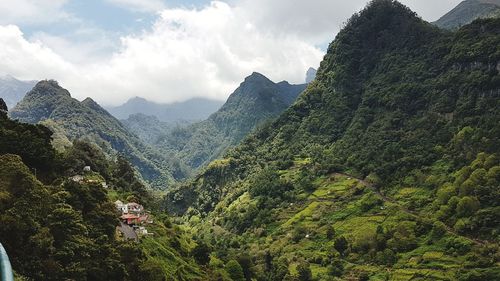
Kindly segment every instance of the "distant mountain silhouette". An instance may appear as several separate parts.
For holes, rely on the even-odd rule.
[[[22,81],[15,78],[9,75],[0,78],[0,97],[4,100],[6,104],[9,109],[13,107],[23,98],[25,94],[33,88],[37,81]]]
[[[211,114],[218,110],[222,106],[223,101],[214,100],[202,98],[196,98],[181,102],[169,104],[163,104],[152,102],[140,97],[136,97],[129,100],[123,105],[115,107],[107,107],[106,109],[114,116],[119,119],[126,119],[131,115],[139,113],[156,116],[160,121],[167,122],[189,121],[191,122],[204,120]]]
[[[500,0],[467,0],[462,2],[457,6],[438,20],[434,24],[442,28],[447,29],[456,29],[462,26],[470,23],[476,19],[481,18],[497,17],[500,16]]]

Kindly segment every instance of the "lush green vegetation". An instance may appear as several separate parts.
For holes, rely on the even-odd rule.
[[[54,133],[54,144],[58,150],[64,150],[71,146],[71,140],[83,140],[94,144],[101,148],[108,155],[115,157],[119,154],[124,155],[138,170],[144,179],[156,187],[163,188],[174,182],[187,176],[188,170],[172,155],[161,153],[143,142],[136,136],[131,133],[117,120],[92,100],[88,98],[81,102],[71,97],[69,92],[61,87],[54,81],[41,81],[9,113],[12,118],[20,121],[34,124],[41,123],[50,128]]]
[[[170,192],[165,199],[165,206],[170,212],[180,214],[199,242],[203,241],[211,251],[209,266],[213,277],[230,278],[224,265],[242,256],[249,256],[250,263],[239,262],[247,280],[346,280],[495,280],[500,278],[498,234],[500,230],[498,207],[499,202],[500,84],[498,63],[500,59],[500,19],[478,20],[454,33],[442,31],[420,19],[405,6],[390,0],[376,0],[349,21],[331,45],[314,81],[291,107],[275,121],[258,130],[220,160],[213,162],[196,178]],[[240,277],[238,267],[232,262],[230,273]]]
[[[17,276],[23,280],[201,280],[203,273],[190,252],[196,245],[182,229],[171,223],[166,215],[153,216],[154,222],[147,227],[153,235],[140,240],[138,244],[121,240],[115,233],[119,215],[111,199],[118,199],[139,202],[155,213],[155,206],[150,194],[137,177],[131,165],[122,156],[113,162],[95,145],[76,140],[64,153],[55,152],[51,144],[51,131],[41,125],[31,125],[8,120],[2,98],[0,101],[0,225],[0,240],[7,251]],[[83,173],[84,166],[91,166],[91,171],[83,174],[83,180],[74,180],[70,177]],[[102,182],[107,182],[108,188],[103,187]]]
[[[256,128],[279,115],[293,103],[301,92],[305,89],[305,85],[291,85],[286,82],[275,83],[259,73],[252,73],[235,91],[221,108],[206,120],[186,126],[181,124],[162,132],[157,130],[157,125],[147,131],[159,134],[151,144],[177,156],[186,165],[195,170],[199,169],[218,157],[230,147],[235,145]],[[152,125],[140,122],[147,127]],[[140,133],[140,130],[132,130]]]

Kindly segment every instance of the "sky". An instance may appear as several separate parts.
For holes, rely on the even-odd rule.
[[[328,45],[349,17],[367,4],[367,0],[151,0],[0,0],[0,76],[10,75],[23,80],[55,79],[79,100],[89,97],[106,106],[118,105],[136,96],[163,103],[177,102],[197,97],[225,100],[246,77],[256,70],[277,82],[286,80],[292,83],[303,83],[307,69],[313,67],[317,68],[325,53]],[[426,20],[434,21],[457,5],[461,0],[401,0]]]

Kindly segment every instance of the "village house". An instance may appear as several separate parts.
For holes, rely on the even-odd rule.
[[[149,215],[145,213],[143,206],[135,202],[127,203],[126,204],[119,200],[115,201],[115,205],[117,209],[121,214],[120,218],[122,222],[128,225],[135,225],[143,223],[148,221]]]
[[[74,175],[76,176],[70,177],[70,181],[71,180],[75,182],[80,183],[84,180],[84,177],[80,175]]]
[[[123,203],[122,201],[118,200],[114,202],[117,209],[117,210],[123,214],[127,214],[128,212],[128,205]]]
[[[131,213],[139,214],[143,212],[144,211],[144,207],[141,205],[137,203],[132,203],[134,202],[127,204],[128,208],[128,212]]]

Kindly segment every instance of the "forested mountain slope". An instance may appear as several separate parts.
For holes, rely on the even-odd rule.
[[[500,17],[500,0],[467,0],[462,2],[456,7],[438,20],[434,24],[442,28],[449,29],[457,29],[462,26],[470,23],[476,19],[481,18]]]
[[[71,97],[69,92],[61,87],[54,81],[40,81],[10,112],[10,116],[14,119],[32,124],[43,123],[56,133],[54,143],[60,149],[71,145],[70,140],[78,139],[94,143],[110,155],[123,154],[137,167],[144,179],[159,187],[165,187],[176,179],[180,179],[186,176],[178,161],[173,156],[158,152],[151,147],[145,144],[136,136],[131,133],[116,119],[89,97],[81,102]]]
[[[171,280],[203,280],[203,272],[189,253],[195,245],[185,233],[170,222],[166,215],[158,216],[148,227],[156,232],[155,236],[143,239],[141,245],[118,238],[115,228],[119,225],[119,214],[109,196],[129,196],[151,208],[151,199],[145,188],[136,177],[129,163],[122,158],[115,162],[108,160],[99,148],[87,143],[77,142],[63,153],[56,152],[51,144],[51,130],[41,125],[32,125],[9,120],[3,106],[3,101],[0,97],[0,225],[0,240],[8,253],[17,280],[74,280],[131,281],[148,280],[152,281]],[[86,164],[93,169],[84,175],[85,180],[75,181],[72,177],[80,173]],[[101,182],[107,182],[106,189]]]
[[[206,120],[186,127],[180,126],[159,137],[155,145],[176,154],[187,165],[196,169],[216,158],[229,147],[235,145],[257,127],[277,116],[290,106],[301,92],[305,89],[306,85],[292,85],[285,81],[278,83],[274,83],[263,75],[258,73],[253,73],[231,94],[226,103]]]
[[[199,238],[214,246],[214,257],[227,261],[247,254],[255,259],[244,271],[260,280],[330,280],[334,278],[371,280],[495,280],[500,278],[498,247],[500,187],[500,19],[477,20],[455,32],[445,32],[422,20],[398,1],[376,0],[361,12],[352,17],[330,46],[314,82],[309,85],[296,102],[275,121],[248,137],[222,159],[212,162],[197,178],[166,195],[165,206],[170,212],[183,215]]]

